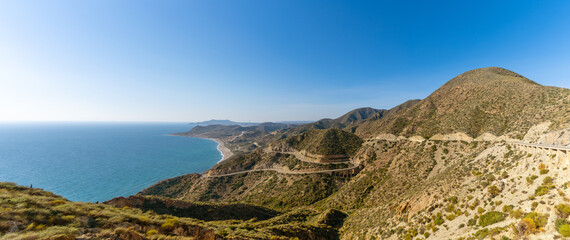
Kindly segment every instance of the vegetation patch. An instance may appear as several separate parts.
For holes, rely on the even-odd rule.
[[[507,214],[502,212],[495,211],[491,211],[484,214],[483,214],[479,217],[479,221],[478,223],[481,227],[485,227],[493,224],[499,222],[504,221],[507,216]]]
[[[570,237],[570,223],[565,219],[557,219],[555,225],[556,230],[563,236],[566,237]]]

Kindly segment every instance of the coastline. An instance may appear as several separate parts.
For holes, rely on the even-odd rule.
[[[213,141],[216,141],[214,142],[218,143],[217,150],[221,153],[222,157],[222,159],[217,162],[219,163],[225,160],[234,155],[232,151],[228,148],[226,147],[224,142],[221,139],[215,138],[201,137],[189,136],[181,134],[177,134],[176,133],[172,134],[166,134],[172,136],[186,137],[190,137],[206,139]]]
[[[218,144],[217,149],[219,150],[222,155],[222,159],[217,163],[219,163],[227,159],[233,155],[233,152],[228,148],[227,148],[222,140],[215,138],[204,138],[217,142]]]

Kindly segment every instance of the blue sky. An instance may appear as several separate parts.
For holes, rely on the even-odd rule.
[[[570,1],[266,1],[126,1],[0,1],[0,121],[200,121],[214,118],[244,121],[315,120],[326,117],[337,117],[352,109],[361,107],[390,108],[409,99],[424,98],[448,80],[465,71],[480,67],[499,66],[513,70],[544,85],[570,87]]]

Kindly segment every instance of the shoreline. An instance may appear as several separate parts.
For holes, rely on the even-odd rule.
[[[215,138],[205,138],[203,139],[208,139],[214,141],[218,143],[217,150],[221,153],[222,157],[222,159],[217,162],[220,163],[233,155],[233,152],[228,148],[227,148],[222,140]]]
[[[221,139],[215,138],[200,137],[190,136],[179,134],[173,133],[175,134],[166,134],[171,136],[188,137],[198,138],[207,139],[212,141],[216,141],[214,142],[218,143],[217,150],[221,153],[222,157],[218,162],[219,163],[225,160],[234,155],[234,154],[230,149],[226,147],[224,142]]]

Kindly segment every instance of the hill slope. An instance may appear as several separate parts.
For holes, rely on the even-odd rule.
[[[488,132],[499,136],[510,132],[514,137],[521,138],[531,126],[547,120],[554,123],[553,128],[568,125],[570,118],[570,113],[566,111],[566,107],[570,102],[570,90],[551,87],[542,86],[516,73],[502,68],[491,67],[468,71],[452,79],[425,99],[411,107],[399,113],[380,119],[371,119],[358,126],[355,132],[360,136],[369,137],[384,133],[409,136],[418,135],[429,137],[439,133],[441,134],[463,132],[473,137],[477,137],[483,133]]]
[[[327,129],[321,130],[317,129],[313,129],[296,136],[282,140],[282,141],[298,151],[306,151],[313,154],[328,155],[337,155],[341,154],[352,155],[358,150],[363,142],[357,135],[338,129]]]
[[[309,210],[283,214],[261,207],[241,204],[200,204],[156,198],[134,197],[111,200],[106,204],[72,202],[50,192],[18,186],[14,184],[0,182],[0,239],[47,239],[60,240],[83,239],[134,239],[138,240],[153,239],[197,239],[201,240],[236,239],[289,239],[296,237],[307,239],[330,239],[339,238],[327,215]],[[154,212],[167,212],[178,216],[159,214]],[[206,221],[190,218],[186,216],[198,217]]]

